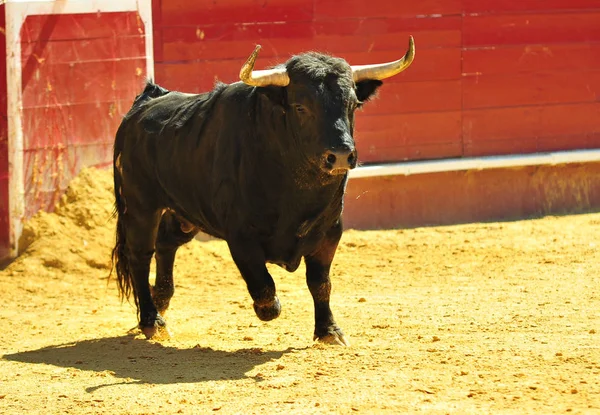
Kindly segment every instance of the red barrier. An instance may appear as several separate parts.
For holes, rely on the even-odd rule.
[[[0,84],[8,86],[0,101],[0,179],[0,260],[16,253],[23,222],[39,210],[51,211],[70,180],[83,166],[105,166],[110,162],[113,137],[120,120],[143,85],[145,77],[153,74],[151,4],[132,0],[98,1],[8,1],[0,6],[0,24],[5,36],[1,36],[4,49]]]

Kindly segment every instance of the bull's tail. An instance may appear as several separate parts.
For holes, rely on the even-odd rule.
[[[124,222],[124,218],[127,209],[124,198],[122,195],[122,181],[121,154],[123,147],[124,133],[121,125],[116,135],[113,159],[114,189],[115,198],[114,215],[116,218],[116,241],[115,246],[112,252],[112,262],[111,273],[114,268],[116,274],[118,289],[122,300],[129,298],[134,288],[128,260],[126,242],[126,231]],[[137,296],[133,297],[137,307]]]

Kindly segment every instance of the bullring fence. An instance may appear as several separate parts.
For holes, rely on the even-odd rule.
[[[186,0],[10,0],[0,1],[0,46],[5,49],[5,61],[0,66],[0,142],[0,259],[17,255],[22,223],[40,209],[51,210],[73,176],[84,166],[109,166],[113,137],[121,118],[148,76],[170,89],[198,92],[211,88],[215,81],[236,82],[240,66],[258,42],[263,46],[257,65],[264,67],[284,61],[292,54],[313,49],[341,56],[354,65],[393,60],[403,54],[408,34],[415,36],[417,52],[412,68],[386,82],[377,98],[357,116],[356,139],[362,166],[352,172],[344,214],[347,227],[366,228],[397,227],[517,218],[552,213],[584,211],[600,207],[600,6],[596,0],[501,1],[497,0],[430,0],[418,2],[403,0],[269,0],[220,0],[209,2]]]

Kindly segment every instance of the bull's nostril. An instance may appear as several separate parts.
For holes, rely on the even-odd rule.
[[[352,166],[354,165],[356,160],[356,156],[354,152],[349,155],[347,160],[348,160],[349,165]]]
[[[326,161],[331,164],[333,165],[336,161],[337,159],[335,155],[331,153],[329,153],[326,158]]]

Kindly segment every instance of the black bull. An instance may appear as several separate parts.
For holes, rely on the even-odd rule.
[[[265,263],[278,264],[290,272],[296,271],[303,257],[306,267],[306,280],[314,301],[315,325],[314,338],[331,343],[347,344],[341,329],[335,323],[329,304],[331,286],[329,272],[342,232],[341,216],[348,171],[356,166],[357,158],[353,135],[355,110],[371,98],[384,79],[407,68],[414,57],[414,43],[410,37],[409,52],[400,60],[385,64],[351,67],[344,60],[316,53],[294,56],[284,65],[270,70],[252,71],[258,48],[239,74],[243,82],[216,85],[212,91],[199,94],[185,94],[166,90],[150,82],[136,99],[118,129],[114,145],[114,177],[117,223],[117,236],[113,256],[120,294],[128,298],[133,291],[141,329],[148,339],[166,324],[162,317],[174,292],[173,267],[177,249],[201,231],[225,240],[235,263],[247,285],[257,317],[265,321],[278,317],[281,309],[274,283]],[[154,286],[149,285],[149,269],[153,255],[156,260],[156,278]]]

